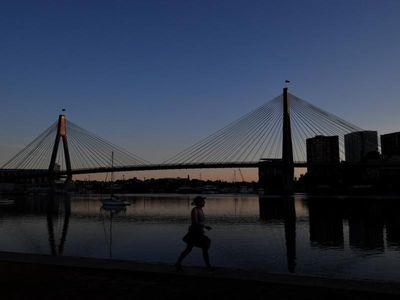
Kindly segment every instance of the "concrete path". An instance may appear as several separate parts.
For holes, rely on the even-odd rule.
[[[254,272],[224,268],[219,268],[214,272],[206,272],[205,268],[186,267],[184,272],[177,272],[173,266],[164,264],[152,264],[128,261],[89,258],[67,257],[58,257],[42,255],[0,252],[0,281],[2,294],[10,297],[6,299],[46,299],[52,299],[57,295],[58,299],[68,299],[85,295],[90,298],[103,299],[131,299],[133,294],[140,295],[140,299],[158,297],[165,299],[213,297],[224,299],[240,298],[255,299],[316,299],[365,299],[365,297],[376,297],[387,299],[400,299],[400,284],[395,282],[389,282],[365,280],[354,280],[332,279],[297,275]],[[36,286],[43,285],[43,289]]]

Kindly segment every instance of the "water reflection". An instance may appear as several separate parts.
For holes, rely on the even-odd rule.
[[[295,272],[296,262],[296,213],[294,201],[294,197],[262,197],[260,196],[259,200],[260,216],[260,220],[266,223],[273,221],[280,220],[284,221],[284,230],[286,250],[287,261],[288,271],[292,273]]]
[[[309,223],[310,241],[312,246],[324,248],[327,247],[333,247],[344,248],[343,218],[343,208],[340,201],[329,199],[314,198],[307,201],[309,212]]]
[[[364,255],[383,253],[385,249],[385,226],[386,228],[386,239],[389,245],[400,246],[400,222],[398,216],[400,209],[400,200],[393,198],[351,198],[331,199],[317,198],[313,197],[306,200],[309,212],[310,240],[313,246],[326,247],[344,247],[344,236],[343,231],[344,223],[348,223],[348,238],[350,248]]]
[[[383,212],[385,204],[381,202],[373,199],[359,200],[361,199],[351,199],[346,207],[346,214],[348,215],[349,231],[349,239],[350,247],[355,249],[368,250],[368,253],[384,252],[384,214]],[[391,206],[389,201],[388,204]]]
[[[271,272],[291,272],[344,277],[397,279],[400,266],[400,217],[400,199],[384,197],[344,197],[340,198],[297,195],[293,198],[275,198],[233,195],[208,195],[205,211],[213,229],[210,235],[214,243],[210,250],[216,265],[238,268],[264,270]],[[152,262],[174,263],[182,244],[181,237],[190,222],[190,200],[194,196],[180,195],[124,195],[125,199],[132,204],[124,210],[116,211],[101,209],[101,195],[73,195],[51,192],[43,195],[24,195],[0,198],[0,251],[24,252],[57,255],[104,257]],[[203,266],[202,256],[194,255],[188,258],[188,264]]]
[[[36,226],[39,222],[40,216],[45,216],[47,233],[47,238],[49,250],[48,254],[56,256],[63,255],[68,232],[71,212],[71,198],[69,194],[65,193],[58,193],[53,190],[49,190],[47,193],[35,194],[20,194],[1,202],[3,203],[7,203],[7,206],[0,205],[0,211],[2,218],[15,220],[13,226],[9,228],[22,226],[21,221],[24,219],[34,219],[32,229],[30,230],[35,231]],[[21,235],[25,234],[29,236],[34,232],[22,232],[20,231],[16,234]]]
[[[399,218],[400,210],[400,199],[396,200],[398,201],[392,201],[389,205],[385,204],[385,212],[384,217],[385,215],[386,234],[388,246],[390,246],[394,247],[398,250],[400,250],[400,216]]]
[[[60,194],[54,192],[50,192],[43,198],[46,202],[46,213],[48,236],[50,247],[51,254],[54,256],[63,256],[65,244],[68,231],[69,223],[71,212],[71,202],[70,195],[65,193]],[[56,228],[59,228],[59,221],[63,222],[62,223],[61,236],[58,240]]]
[[[112,258],[113,256],[112,249],[113,251],[113,219],[114,215],[117,215],[123,212],[126,212],[126,206],[118,206],[114,207],[105,205],[103,205],[100,209],[102,216],[103,225],[104,229],[104,236],[108,249],[108,258]],[[108,226],[107,224],[108,221]]]

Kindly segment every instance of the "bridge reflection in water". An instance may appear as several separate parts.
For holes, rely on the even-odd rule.
[[[71,210],[71,202],[70,195],[65,193],[58,194],[52,191],[47,194],[45,198],[46,200],[46,213],[48,234],[48,238],[52,256],[62,256],[64,252],[64,248],[67,236],[70,218]],[[62,222],[61,223],[61,236],[57,238],[57,229],[58,221]]]
[[[264,222],[268,222],[278,220],[282,220],[284,223],[284,232],[286,244],[286,250],[288,270],[290,272],[294,272],[296,264],[296,214],[294,202],[294,197],[259,197],[260,219]]]
[[[284,198],[260,197],[253,195],[208,195],[205,211],[208,221],[214,229],[209,234],[213,242],[211,249],[211,258],[216,265],[273,272],[291,272],[330,276],[398,280],[397,276],[400,263],[398,252],[400,248],[400,221],[398,217],[400,202],[395,198],[345,198],[309,197],[302,195]],[[191,196],[179,195],[128,195],[125,199],[131,203],[123,214],[115,214],[112,218],[100,210],[99,195],[70,195],[51,192],[40,196],[21,196],[15,199],[0,199],[0,250],[46,254],[100,257],[156,262],[173,263],[182,247],[181,237],[185,233],[189,220]],[[194,252],[187,264],[202,265],[201,256]],[[115,237],[111,250],[112,233]]]

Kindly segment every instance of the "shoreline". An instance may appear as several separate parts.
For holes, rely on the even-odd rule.
[[[2,295],[6,295],[5,299],[55,299],[67,299],[84,295],[88,298],[105,299],[110,299],[110,295],[117,299],[128,299],[140,295],[140,299],[159,297],[166,299],[186,298],[191,296],[195,290],[199,296],[214,296],[222,299],[243,298],[258,299],[262,298],[281,299],[294,298],[299,299],[333,299],[337,298],[348,299],[361,299],[367,297],[379,297],[383,299],[394,299],[400,297],[400,283],[388,281],[354,280],[325,278],[291,274],[281,274],[254,272],[227,268],[219,268],[214,272],[206,272],[205,268],[195,267],[184,267],[185,273],[177,272],[172,265],[144,263],[129,261],[78,257],[66,257],[6,252],[0,252],[0,281],[2,288]]]

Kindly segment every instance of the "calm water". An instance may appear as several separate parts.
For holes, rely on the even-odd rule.
[[[328,277],[388,280],[400,281],[400,199],[374,198],[309,198],[304,195],[297,195],[293,199],[261,198],[255,195],[208,195],[205,210],[207,221],[213,228],[208,234],[212,241],[210,252],[212,263],[218,266],[269,272],[290,272]],[[125,195],[125,199],[131,203],[125,210],[115,213],[101,209],[100,196],[88,195],[70,195],[59,194],[51,195],[0,198],[0,251],[7,251],[59,255],[97,257],[173,264],[185,245],[181,240],[187,229],[189,222],[191,196],[181,195]],[[184,260],[184,265],[202,265],[201,250],[196,249]]]

